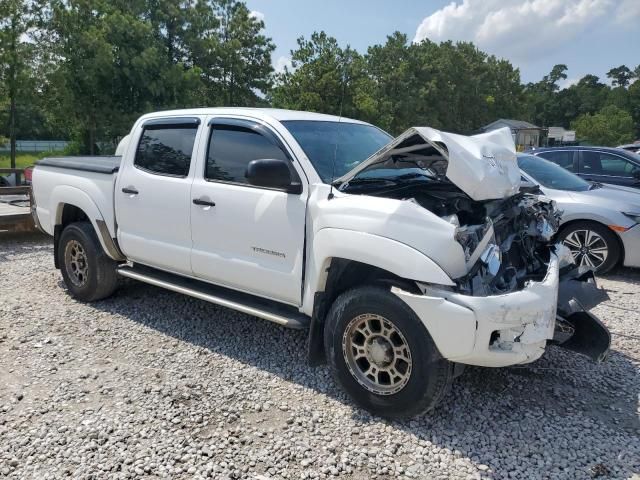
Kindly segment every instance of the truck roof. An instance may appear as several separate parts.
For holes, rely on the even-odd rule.
[[[207,107],[201,108],[181,109],[155,112],[146,114],[140,118],[145,119],[170,116],[207,115],[225,114],[244,115],[265,120],[272,119],[279,121],[297,120],[318,121],[338,121],[352,123],[367,124],[358,120],[319,113],[293,110],[269,108],[229,107]]]

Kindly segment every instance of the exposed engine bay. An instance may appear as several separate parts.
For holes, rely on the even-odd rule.
[[[499,294],[521,289],[528,280],[541,280],[545,275],[549,257],[550,243],[558,228],[560,215],[552,201],[543,196],[531,193],[519,193],[506,199],[475,201],[447,180],[430,182],[410,182],[387,188],[374,189],[370,184],[364,189],[368,195],[381,196],[414,202],[457,227],[455,239],[463,247],[468,274],[456,280],[460,293],[478,296]]]
[[[451,209],[456,208],[456,212],[450,211],[440,217],[458,226],[455,239],[463,246],[468,274],[456,280],[461,293],[480,296],[504,293],[521,289],[528,280],[542,280],[545,274],[549,258],[549,245],[558,228],[560,215],[552,201],[541,196],[528,193],[521,193],[507,199],[481,202],[454,200],[446,203]],[[432,206],[426,199],[427,195],[422,195],[422,206],[430,210]]]

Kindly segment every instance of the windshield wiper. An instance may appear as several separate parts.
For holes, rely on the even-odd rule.
[[[348,181],[343,183],[338,187],[341,191],[347,188],[352,185],[371,184],[388,184],[393,185],[397,182],[395,180],[379,177],[367,177],[363,178],[354,178]]]
[[[598,189],[603,187],[603,184],[598,182],[591,182],[591,185],[589,186],[589,190],[593,190]]]

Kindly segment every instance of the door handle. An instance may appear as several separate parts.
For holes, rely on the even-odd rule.
[[[124,187],[126,188],[122,188],[122,192],[126,194],[136,195],[140,192],[134,188],[130,187]]]
[[[202,206],[206,206],[213,207],[216,205],[215,202],[210,201],[199,198],[195,199],[193,199],[193,204]]]

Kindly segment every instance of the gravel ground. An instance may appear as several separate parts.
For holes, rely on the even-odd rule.
[[[612,354],[606,363],[597,366],[579,356],[553,348],[532,366],[508,369],[468,368],[439,408],[431,414],[406,422],[386,422],[354,407],[333,382],[325,367],[312,369],[305,364],[305,335],[258,319],[135,282],[126,282],[113,298],[90,305],[78,303],[67,296],[58,271],[53,267],[51,242],[41,236],[3,236],[0,245],[0,478],[130,478],[137,477],[274,479],[279,478],[560,478],[640,478],[639,368],[640,364],[640,271],[624,270],[601,280],[612,299],[595,310],[614,333]]]

